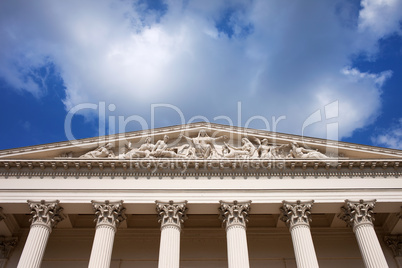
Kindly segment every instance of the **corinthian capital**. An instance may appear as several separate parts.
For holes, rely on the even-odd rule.
[[[187,212],[187,201],[175,202],[171,200],[168,202],[159,201],[155,201],[156,205],[156,210],[158,214],[158,222],[161,223],[161,229],[168,226],[175,227],[181,231],[182,225],[187,218],[186,214]]]
[[[112,227],[115,231],[120,223],[121,222],[125,220],[126,218],[124,213],[125,209],[123,206],[123,201],[117,201],[111,202],[107,200],[103,202],[93,201],[91,201],[95,212],[96,217],[95,220],[97,224],[97,227],[104,225]]]
[[[393,236],[385,236],[384,239],[385,242],[391,249],[393,251],[394,257],[402,257],[402,236],[400,235],[397,235]]]
[[[314,200],[302,202],[298,199],[295,203],[284,201],[283,200],[283,205],[281,209],[282,215],[281,220],[285,222],[289,228],[292,228],[297,225],[305,225],[309,226],[309,223],[311,220],[310,216],[311,212],[311,208],[313,204]]]
[[[9,255],[13,249],[14,249],[17,244],[18,240],[18,238],[14,237],[8,237],[0,236],[0,259],[8,259]]]
[[[363,200],[355,201],[345,200],[345,205],[341,208],[342,212],[339,217],[347,223],[347,224],[355,229],[358,225],[367,224],[373,225],[374,218],[372,215],[376,200],[369,200],[365,201]]]
[[[47,227],[51,231],[64,217],[62,213],[63,208],[59,207],[59,200],[45,202],[45,200],[37,201],[27,200],[31,211],[32,218],[31,219],[31,226],[40,225]]]
[[[240,202],[236,201],[230,202],[222,201],[221,199],[220,204],[221,205],[219,209],[220,213],[220,218],[223,222],[223,226],[227,229],[233,226],[237,225],[246,228],[246,227],[248,220],[248,214],[250,210],[251,201],[246,201]]]

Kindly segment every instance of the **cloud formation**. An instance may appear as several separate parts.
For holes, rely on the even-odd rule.
[[[127,116],[137,114],[149,118],[151,103],[166,103],[177,106],[187,119],[197,115],[204,116],[212,122],[215,116],[226,115],[236,123],[238,102],[242,102],[242,125],[253,116],[268,118],[272,131],[272,117],[287,116],[278,124],[277,131],[323,137],[327,136],[327,119],[325,107],[336,102],[339,125],[339,138],[351,135],[353,131],[374,122],[381,107],[381,87],[392,74],[388,69],[381,73],[365,73],[353,67],[353,56],[363,52],[375,56],[378,39],[400,32],[399,23],[402,17],[399,1],[375,1],[363,0],[360,7],[347,1],[321,1],[295,2],[254,0],[249,1],[163,1],[156,8],[143,1],[16,1],[0,2],[0,33],[3,39],[0,43],[0,77],[14,89],[31,93],[39,98],[45,93],[46,66],[53,65],[64,82],[66,93],[65,105],[67,110],[81,103],[105,101],[116,105],[116,112]],[[170,125],[179,123],[177,114],[173,117],[170,113],[158,113],[158,125]],[[320,110],[321,121],[303,128],[306,118]],[[254,120],[250,127],[263,127],[260,120]],[[218,119],[217,123],[229,123]]]
[[[372,140],[375,145],[380,146],[389,147],[395,149],[402,149],[402,118],[399,119],[399,120],[388,129],[382,129],[378,135],[372,137]]]

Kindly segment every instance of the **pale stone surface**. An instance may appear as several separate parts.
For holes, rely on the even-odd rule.
[[[155,201],[159,220],[158,221],[161,225],[161,237],[159,255],[158,268],[178,268],[180,265],[180,234],[182,226],[186,218],[187,208],[187,201],[181,201],[177,202],[171,201],[167,202],[159,201]]]
[[[283,201],[283,205],[281,209],[283,214],[281,219],[286,222],[288,226],[291,233],[296,260],[298,268],[310,268],[319,267],[313,243],[312,237],[310,231],[310,227],[309,222],[311,221],[310,217],[313,201],[302,202],[299,200],[296,202],[291,202]]]
[[[205,130],[200,130],[197,137],[195,137],[191,138],[184,135],[182,135],[188,142],[190,146],[190,148],[187,154],[188,156],[200,158],[210,158],[210,157],[218,154],[217,150],[215,147],[215,143],[219,141],[221,141],[227,139],[227,137],[226,136],[222,136],[214,138],[215,137],[209,137]]]
[[[145,142],[137,148],[132,148],[130,143],[122,148],[125,149],[116,156],[113,150],[113,143],[108,143],[82,155],[79,157],[88,159],[95,158],[113,158],[124,159],[147,158],[176,158],[199,159],[215,159],[236,158],[285,159],[289,158],[302,159],[325,159],[330,157],[318,151],[305,148],[294,142],[279,145],[269,144],[268,138],[261,140],[255,136],[251,139],[257,143],[257,147],[246,137],[241,138],[242,147],[236,147],[224,141],[228,139],[225,135],[217,137],[209,137],[205,130],[201,129],[196,137],[189,137],[182,134],[178,137],[187,141],[187,145],[171,147],[168,144],[169,136],[165,134],[162,140],[158,140],[154,146],[151,142],[153,137],[146,137]],[[71,152],[64,152],[60,155],[71,159]]]
[[[28,201],[28,202],[32,215],[30,231],[18,264],[18,268],[39,268],[44,254],[49,236],[52,230],[63,217],[61,213],[62,209],[59,205],[59,200],[48,202],[43,200],[39,201]]]
[[[246,232],[246,227],[248,220],[248,215],[250,208],[251,201],[246,201],[240,202],[236,201],[231,202],[225,201],[220,201],[220,212],[224,227],[226,231],[227,239],[228,265],[229,268],[245,268],[249,267],[249,261],[247,241]]]
[[[374,228],[372,215],[376,200],[365,200],[354,201],[346,200],[345,205],[342,209],[343,213],[342,217],[353,229],[355,233],[363,259],[367,268],[376,268],[389,267],[383,253],[376,234]]]
[[[320,266],[327,268],[349,267],[358,268],[365,267],[356,237],[351,229],[339,224],[336,217],[345,199],[368,200],[377,198],[375,234],[383,241],[383,236],[401,234],[401,220],[394,220],[402,205],[401,171],[399,164],[402,160],[402,151],[297,136],[242,128],[196,123],[184,128],[180,126],[87,139],[74,142],[64,142],[0,151],[0,204],[8,218],[0,223],[0,235],[10,236],[18,234],[21,241],[10,254],[6,268],[16,268],[29,232],[26,203],[27,197],[48,200],[59,198],[69,219],[52,231],[42,261],[42,268],[88,267],[92,246],[98,237],[106,240],[113,237],[113,253],[109,250],[104,256],[111,255],[110,268],[140,267],[157,267],[162,239],[173,244],[165,246],[178,253],[177,246],[180,242],[180,267],[228,267],[228,240],[239,241],[245,237],[240,246],[246,245],[250,267],[265,267],[284,268],[297,267],[292,235],[280,219],[279,208],[283,200],[315,200],[310,231]],[[91,200],[123,200],[129,220],[118,226],[118,232],[114,233],[115,228],[105,228],[105,234],[94,236],[96,230],[93,223]],[[155,200],[188,200],[189,217],[181,234],[175,228],[173,233],[162,232],[156,220]],[[217,218],[218,200],[252,200],[252,214],[246,232],[244,228],[234,228],[225,233],[219,228],[220,222]],[[252,145],[239,151],[256,150],[251,156],[247,153],[231,158],[223,157],[225,142],[234,148],[242,149],[241,140],[246,137]],[[383,243],[384,255],[390,268],[396,268],[400,259]],[[111,150],[115,156],[109,158],[109,151],[98,155],[96,149],[104,147],[109,143],[115,145]],[[199,142],[208,140],[205,152],[199,149],[197,157],[193,140]],[[162,150],[161,156],[148,156],[159,140]],[[292,147],[294,141],[300,149],[299,158],[294,158]],[[305,241],[307,225],[298,225],[303,227],[299,241]],[[94,152],[95,158],[78,158],[88,152]],[[240,245],[234,244],[230,252],[236,251]],[[133,157],[123,158],[132,149]],[[169,135],[169,141],[163,142],[164,135]],[[110,250],[112,242],[106,242]]]
[[[111,202],[107,200],[104,202],[92,201],[92,202],[96,217],[96,229],[95,236],[93,244],[88,268],[109,268],[110,266],[115,233],[120,222],[125,220],[123,201]]]
[[[148,157],[155,147],[155,145],[151,143],[152,139],[149,135],[145,140],[145,143],[143,144],[138,148],[131,148],[131,142],[128,147],[130,150],[130,151],[121,155],[119,155],[119,158],[125,159],[140,158],[144,158]]]
[[[93,158],[111,158],[115,157],[115,155],[112,149],[113,149],[113,145],[112,143],[108,143],[104,146],[101,146],[92,151],[88,152],[81,156],[79,157],[82,158],[90,159]]]

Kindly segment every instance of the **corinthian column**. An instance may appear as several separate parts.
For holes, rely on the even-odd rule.
[[[366,201],[362,200],[358,201],[345,200],[345,204],[342,208],[343,214],[339,217],[348,223],[348,225],[352,227],[357,239],[362,256],[366,267],[369,268],[379,268],[388,267],[386,260],[383,253],[374,229],[373,220],[374,220],[372,215],[376,200],[370,200]]]
[[[305,202],[299,200],[295,203],[291,203],[283,200],[283,205],[281,209],[282,215],[281,219],[286,223],[290,230],[295,254],[297,266],[299,268],[310,268],[319,267],[316,255],[310,230],[309,222],[311,221],[310,216],[311,212],[310,212],[312,205],[314,201],[313,200]]]
[[[398,267],[402,267],[402,236],[400,235],[394,235],[392,236],[388,236],[384,237],[384,240],[386,244],[390,247],[394,255],[396,261],[398,265]]]
[[[92,249],[88,268],[109,268],[110,266],[113,246],[114,238],[119,223],[125,220],[124,210],[123,205],[123,201],[110,202],[107,200],[104,202],[91,201],[95,212],[96,218],[96,229],[95,236]]]
[[[249,268],[249,260],[247,243],[246,230],[246,225],[248,221],[248,215],[250,208],[251,201],[238,202],[236,200],[232,202],[220,201],[220,217],[223,221],[223,226],[226,230],[227,240],[228,262],[228,268]]]
[[[62,209],[59,205],[59,200],[47,202],[45,200],[37,201],[33,201],[27,200],[32,214],[30,231],[17,267],[20,268],[36,268],[40,267],[46,246],[50,234],[52,230],[63,217],[61,214]]]
[[[16,246],[18,241],[17,237],[6,237],[0,236],[0,268],[6,267],[6,264],[8,260],[8,258],[11,252],[15,247]]]
[[[186,218],[187,206],[187,201],[174,202],[174,201],[165,202],[161,201],[155,201],[156,205],[156,210],[158,214],[159,222],[161,225],[161,237],[160,246],[158,268],[178,268],[180,261],[180,234],[182,226]]]

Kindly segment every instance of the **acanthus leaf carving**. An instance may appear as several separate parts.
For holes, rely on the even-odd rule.
[[[364,224],[368,224],[373,225],[374,218],[373,215],[373,208],[374,210],[376,200],[366,200],[362,200],[357,201],[345,200],[345,205],[341,208],[342,212],[338,217],[346,222],[348,226],[355,228],[360,225]]]
[[[402,257],[402,236],[400,235],[395,235],[393,236],[386,236],[385,235],[384,240],[386,244],[392,251],[394,255],[394,257]]]
[[[96,201],[92,201],[93,208],[95,212],[95,220],[97,227],[103,225],[109,226],[116,230],[120,223],[126,219],[125,213],[125,209],[123,206],[123,201],[116,201],[112,202],[108,200],[102,202]]]
[[[248,221],[248,217],[250,209],[251,201],[246,201],[240,202],[236,200],[232,202],[222,201],[221,199],[219,208],[220,214],[220,218],[222,221],[222,226],[227,229],[234,226],[241,226],[246,228]]]
[[[37,225],[41,225],[47,227],[51,231],[57,224],[59,222],[64,219],[62,212],[63,208],[59,207],[59,202],[58,200],[47,202],[44,200],[39,201],[35,201],[27,200],[31,211],[32,218],[31,219],[31,226]]]
[[[158,221],[161,225],[161,229],[169,226],[178,228],[180,231],[184,222],[187,218],[187,201],[174,202],[172,199],[168,202],[159,201],[155,201],[156,205],[156,210],[158,214]]]
[[[285,222],[289,228],[293,228],[294,226],[301,225],[308,225],[309,227],[309,223],[311,220],[311,209],[314,202],[313,200],[304,202],[297,200],[296,203],[288,202],[283,200],[283,204],[280,210],[281,210],[282,214],[281,220]]]
[[[16,247],[18,240],[18,238],[16,237],[8,237],[0,236],[0,259],[8,259],[9,256],[12,250]]]

